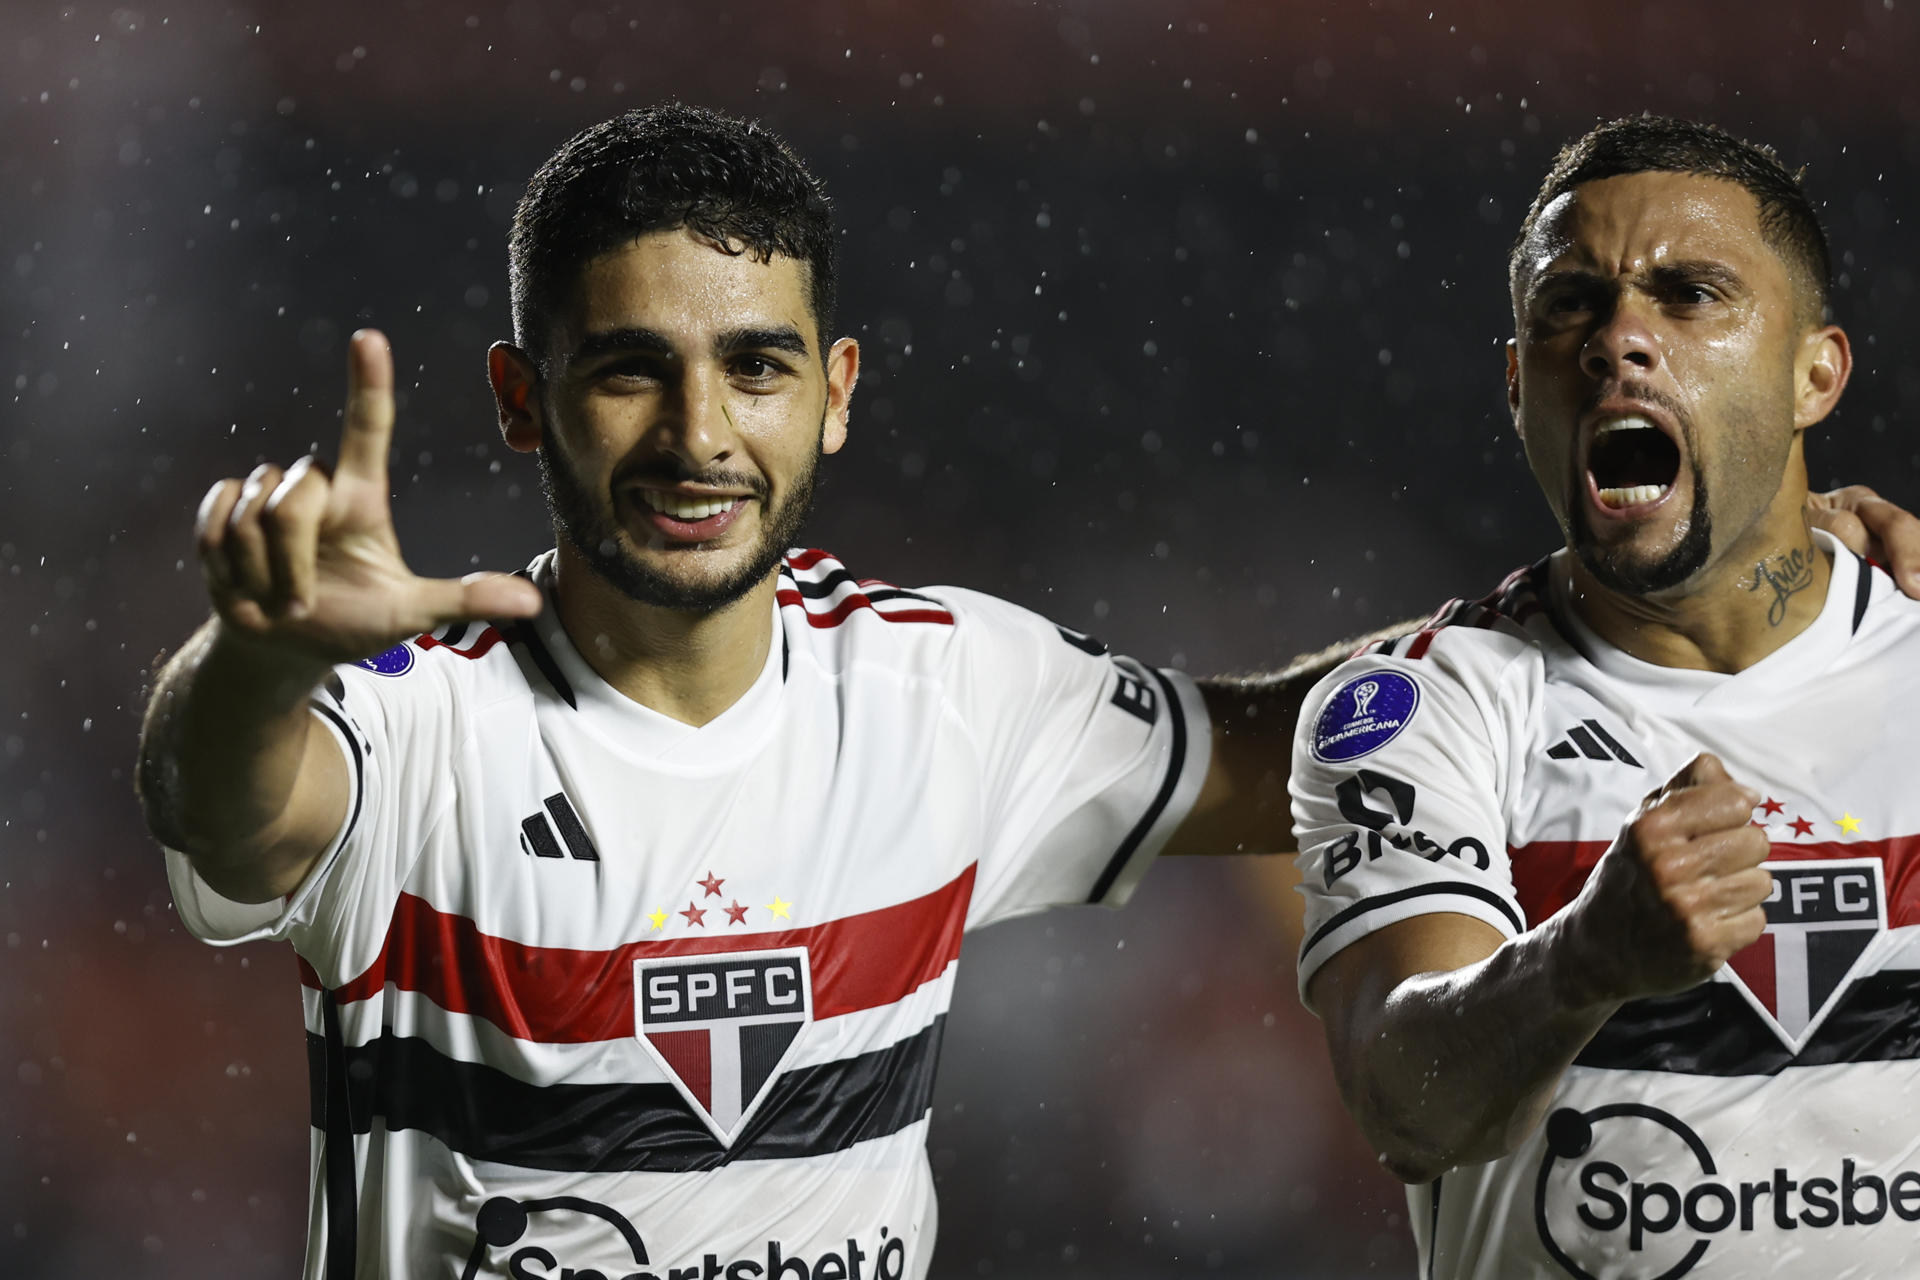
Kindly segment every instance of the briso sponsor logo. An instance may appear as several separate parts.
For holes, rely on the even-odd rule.
[[[504,1275],[514,1280],[903,1280],[907,1269],[907,1242],[882,1225],[877,1243],[846,1239],[844,1252],[833,1248],[815,1253],[790,1253],[777,1239],[730,1258],[710,1251],[676,1265],[653,1263],[638,1231],[619,1210],[579,1197],[565,1196],[520,1200],[498,1195],[484,1202],[474,1224],[475,1239],[460,1280]],[[620,1257],[617,1263],[606,1262],[609,1253]]]
[[[742,1131],[794,1049],[800,1033],[813,1017],[807,949],[791,949],[720,953],[635,961],[634,979],[637,1035],[719,1141],[729,1146]]]
[[[1377,671],[1348,680],[1328,697],[1315,719],[1312,741],[1313,754],[1324,763],[1340,763],[1364,756],[1394,740],[1412,719],[1420,702],[1420,688],[1412,678],[1395,671]]]
[[[1585,1280],[1676,1280],[1694,1270],[1711,1249],[1756,1232],[1811,1232],[1790,1241],[1817,1256],[1824,1231],[1859,1231],[1888,1219],[1920,1223],[1920,1171],[1868,1172],[1854,1158],[1828,1154],[1818,1167],[1777,1167],[1746,1178],[1721,1169],[1712,1152],[1690,1126],[1666,1111],[1640,1103],[1619,1103],[1584,1111],[1564,1107],[1549,1116],[1535,1194],[1535,1221],[1542,1244],[1567,1275]],[[1772,1249],[1788,1243],[1775,1238],[1767,1242]]]
[[[1390,849],[1413,853],[1431,862],[1450,855],[1483,871],[1491,862],[1485,844],[1472,837],[1461,837],[1445,843],[1412,826],[1416,813],[1417,789],[1411,782],[1365,767],[1337,784],[1335,794],[1340,814],[1359,829],[1347,832],[1327,847],[1323,860],[1323,878],[1328,887],[1364,862],[1372,863]],[[1389,807],[1385,810],[1375,807],[1369,797],[1383,798]]]

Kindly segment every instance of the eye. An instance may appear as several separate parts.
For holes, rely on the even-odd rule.
[[[1542,295],[1536,303],[1538,314],[1550,319],[1562,319],[1580,315],[1592,310],[1592,300],[1586,291],[1577,289],[1558,289]]]
[[[652,361],[629,358],[612,362],[602,367],[595,376],[602,381],[625,386],[640,382],[658,380],[661,372]]]
[[[755,389],[773,389],[774,384],[791,372],[789,366],[772,356],[758,353],[742,353],[732,358],[729,368],[730,375],[737,381]]]
[[[1703,283],[1688,281],[1683,281],[1674,285],[1669,292],[1671,301],[1679,305],[1688,306],[1708,304],[1716,300],[1717,296],[1711,287]]]

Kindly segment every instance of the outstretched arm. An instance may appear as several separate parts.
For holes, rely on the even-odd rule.
[[[215,612],[159,674],[142,727],[137,782],[149,828],[160,841],[186,855],[209,886],[235,901],[265,902],[298,886],[345,817],[350,783],[341,750],[308,710],[308,698],[333,664],[363,658],[452,620],[536,615],[541,605],[536,587],[504,574],[478,575],[460,582],[414,576],[401,558],[390,511],[387,461],[394,421],[392,359],[383,335],[363,330],[349,344],[349,394],[336,473],[309,456],[286,470],[263,464],[244,481],[225,479],[211,489],[199,510],[196,545]]]

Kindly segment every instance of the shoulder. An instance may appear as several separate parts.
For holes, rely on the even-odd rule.
[[[989,598],[950,588],[904,588],[877,578],[860,576],[829,551],[810,549],[790,551],[779,568],[775,599],[789,646],[812,655],[830,670],[841,670],[854,661],[932,670],[945,664],[956,646],[974,631],[975,601]]]
[[[512,624],[454,623],[431,633],[424,633],[360,661],[339,665],[326,683],[327,692],[351,708],[355,697],[389,707],[404,704],[423,710],[434,706],[474,708],[529,694],[527,680],[511,650]]]
[[[1413,723],[1417,711],[1432,708],[1421,718],[1436,728],[1442,723],[1494,726],[1533,699],[1544,682],[1546,662],[1539,628],[1551,626],[1544,614],[1544,566],[1542,562],[1510,574],[1495,591],[1476,601],[1448,601],[1418,631],[1367,646],[1321,679],[1306,698],[1299,726],[1300,745],[1320,761],[1336,762],[1372,752]]]

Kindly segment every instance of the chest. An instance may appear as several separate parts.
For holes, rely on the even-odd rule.
[[[476,921],[484,931],[546,946],[597,950],[633,943],[689,943],[736,947],[880,910],[949,889],[977,858],[982,826],[981,782],[969,743],[933,699],[898,698],[883,709],[817,696],[794,699],[765,735],[721,759],[690,750],[642,760],[549,709],[507,723],[459,757],[455,806],[411,877],[411,890]]]
[[[1642,801],[1703,752],[1717,756],[1736,780],[1763,792],[1753,817],[1777,847],[1820,847],[1882,842],[1920,832],[1920,790],[1910,780],[1920,755],[1920,688],[1902,676],[1890,685],[1841,675],[1810,686],[1742,690],[1737,704],[1701,709],[1651,706],[1624,693],[1601,693],[1583,687],[1547,685],[1530,722],[1513,739],[1520,749],[1509,765],[1509,843],[1517,846],[1542,841],[1611,841]]]

